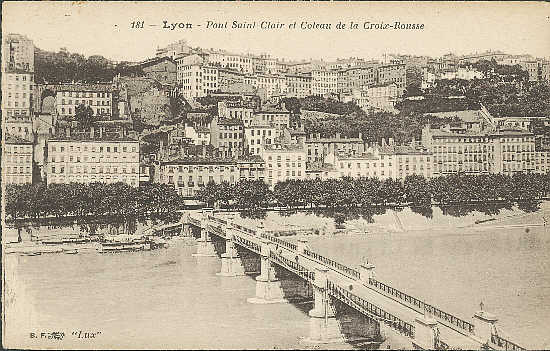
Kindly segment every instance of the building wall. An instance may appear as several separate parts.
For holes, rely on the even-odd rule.
[[[280,182],[291,179],[305,179],[306,175],[306,156],[304,148],[300,149],[291,150],[279,149],[265,149],[262,153],[262,157],[266,163],[266,176],[265,178],[268,185],[273,186],[278,182]]]
[[[9,33],[2,38],[2,71],[9,69],[21,69],[30,72],[34,72],[34,46],[33,41],[22,35],[18,34]]]
[[[211,181],[216,183],[220,183],[225,181],[232,185],[237,182],[240,177],[239,170],[236,164],[227,162],[221,162],[217,163],[211,162],[206,162],[202,163],[181,161],[173,161],[161,165],[160,170],[160,183],[167,184],[173,184],[176,190],[180,195],[187,196],[195,196],[199,189]]]
[[[6,184],[21,184],[32,183],[32,171],[33,147],[31,143],[7,143],[2,149],[3,153],[2,160],[2,181]]]
[[[46,172],[48,184],[77,182],[81,183],[102,182],[106,183],[123,182],[133,186],[139,186],[139,143],[135,141],[100,141],[92,140],[88,141],[68,140],[49,140],[47,144],[47,161]]]
[[[275,128],[256,126],[257,127],[252,126],[250,127],[245,127],[245,134],[244,132],[246,146],[249,154],[252,155],[257,155],[261,154],[261,149],[263,146],[273,144],[276,133]]]
[[[83,88],[83,90],[77,91],[67,91],[61,90],[56,92],[56,111],[59,116],[74,116],[78,105],[83,104],[86,106],[90,106],[94,112],[94,115],[100,115],[104,114],[108,115],[112,115],[113,94],[109,91],[90,91]]]
[[[32,94],[34,82],[33,81],[34,76],[32,73],[14,72],[3,72],[2,77],[2,115],[7,117],[21,115],[26,116],[30,116],[32,111],[31,106]]]

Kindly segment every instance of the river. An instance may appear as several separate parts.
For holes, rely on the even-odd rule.
[[[226,278],[214,275],[220,268],[220,259],[207,257],[191,257],[195,249],[190,241],[174,239],[168,249],[143,252],[113,254],[81,253],[76,255],[52,254],[33,256],[5,255],[5,277],[8,289],[6,311],[8,318],[5,333],[7,346],[23,348],[102,348],[115,346],[119,348],[226,348],[237,349],[314,348],[299,342],[300,338],[308,335],[307,305],[297,306],[291,304],[253,305],[247,303],[246,298],[254,295],[255,283],[251,277]],[[483,301],[485,309],[499,316],[498,326],[514,341],[529,348],[550,348],[550,337],[547,332],[550,324],[550,235],[544,227],[514,228],[497,228],[490,222],[474,226],[475,221],[488,216],[477,214],[458,218],[444,215],[435,210],[431,220],[404,209],[396,215],[390,212],[374,216],[372,223],[359,219],[347,221],[346,225],[367,234],[308,236],[309,244],[316,251],[350,265],[357,265],[364,258],[375,264],[377,278],[458,316],[468,320]],[[286,225],[312,225],[333,230],[333,219],[301,213],[283,217],[270,211],[263,223],[267,228],[274,223]],[[540,223],[541,215],[549,210],[546,204],[539,212],[519,218],[499,221],[500,225],[520,223]],[[66,335],[62,341],[29,337],[30,333],[48,332],[63,331]],[[79,339],[70,335],[72,331],[101,332],[92,339]],[[517,215],[517,211],[503,211],[500,216]],[[348,344],[338,348],[351,349]]]

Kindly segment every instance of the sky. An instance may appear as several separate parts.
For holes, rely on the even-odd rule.
[[[37,47],[44,50],[57,51],[63,47],[86,56],[98,54],[117,61],[137,61],[154,56],[156,48],[184,38],[192,47],[217,48],[239,53],[267,53],[275,57],[297,60],[309,58],[330,60],[351,57],[378,58],[387,53],[439,56],[448,53],[467,54],[492,50],[500,50],[512,54],[531,54],[537,57],[550,57],[550,3],[538,2],[368,2],[354,3],[344,2],[138,2],[89,2],[19,1],[2,3],[2,33],[21,33],[32,39]],[[364,29],[363,24],[367,22],[393,24],[397,21],[404,23],[424,24],[423,30]],[[233,21],[256,22],[257,29],[220,29],[206,28],[207,21],[231,25]],[[331,24],[331,29],[300,29],[301,22]],[[192,28],[163,29],[165,19],[169,23],[192,23]],[[282,29],[258,29],[261,21],[284,24]],[[342,21],[348,28],[350,20],[358,24],[358,29],[335,29],[336,24]],[[144,28],[131,28],[131,22],[144,21]],[[297,29],[289,29],[288,25],[296,21]]]

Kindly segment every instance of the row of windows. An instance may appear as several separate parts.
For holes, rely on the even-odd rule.
[[[95,113],[110,113],[110,108],[96,108],[94,109],[93,109]],[[61,113],[64,114],[66,113],[71,114],[73,113],[73,109],[69,107],[68,109],[64,109],[66,108],[64,107],[61,108]],[[75,114],[76,112],[76,107],[74,110]]]
[[[28,156],[12,156],[8,155],[7,157],[6,155],[6,162],[11,163],[11,162],[16,163],[30,163],[31,161],[31,156],[27,155]]]
[[[62,163],[67,162],[75,162],[79,163],[81,162],[85,163],[89,162],[94,163],[98,162],[111,163],[118,163],[133,162],[131,161],[137,162],[138,156],[133,154],[131,157],[127,157],[131,160],[127,160],[126,154],[119,159],[116,155],[111,159],[108,154],[105,158],[100,154],[97,158],[93,154],[91,157],[85,156],[81,157],[80,155],[76,156],[70,155],[66,159],[64,155],[59,156],[61,157],[55,156],[50,156],[50,162],[58,162]]]
[[[61,104],[64,105],[78,105],[82,103],[83,104],[87,104],[91,106],[106,106],[110,105],[110,100],[77,100],[79,99],[74,100],[74,104],[72,99],[67,99],[69,100],[62,99]]]
[[[56,166],[51,166],[51,174],[60,173],[62,174],[66,172],[68,174],[77,173],[88,173],[88,168],[91,174],[100,173],[98,174],[104,173],[108,174],[112,173],[116,174],[120,170],[122,175],[128,173],[131,174],[138,174],[137,167],[128,168],[128,169],[124,168],[112,167],[114,168],[108,167],[97,167],[97,168],[93,166],[89,168],[87,166],[79,167],[81,166],[73,166],[67,167],[61,166],[56,168]]]
[[[59,152],[81,152],[81,150],[85,152],[89,151],[94,152],[104,152],[104,150],[107,152],[111,152],[111,149],[113,153],[121,152],[137,152],[137,147],[135,146],[130,147],[126,146],[119,147],[117,146],[90,146],[85,145],[81,147],[82,146],[75,146],[71,145],[66,147],[64,146],[60,146],[50,145],[50,152],[55,152],[59,150]]]
[[[294,162],[290,163],[291,162],[286,162],[286,167],[296,167],[300,168],[302,167],[302,163],[298,162],[299,163]],[[267,165],[269,169],[274,167],[273,164],[270,163]],[[277,163],[277,168],[281,168],[282,167],[282,163]]]
[[[182,172],[187,172],[196,171],[200,172],[207,171],[211,172],[218,171],[223,172],[226,170],[231,172],[235,172],[236,167],[234,166],[224,166],[221,165],[217,166],[168,166],[167,168],[169,173],[174,173],[175,171]]]
[[[2,180],[6,182],[6,184],[21,184],[32,183],[32,176],[7,176]]]
[[[64,91],[66,92],[60,92],[61,96],[66,97],[95,97],[106,98],[111,96],[111,93],[107,92],[70,92]]]
[[[23,166],[16,167],[12,167],[8,166],[4,168],[6,170],[6,174],[13,174],[11,173],[20,174],[24,174],[22,173],[30,174],[31,172],[31,168],[30,166],[22,167]]]
[[[4,149],[6,152],[7,153],[31,153],[32,151],[32,146],[14,146],[7,144]]]

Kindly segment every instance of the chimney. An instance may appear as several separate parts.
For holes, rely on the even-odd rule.
[[[70,138],[71,134],[71,132],[70,127],[66,127],[66,133],[65,133],[67,138]]]
[[[90,129],[90,139],[94,139],[95,135],[95,133],[94,126],[91,126]]]
[[[362,132],[359,132],[358,138],[361,139],[362,139]]]
[[[202,156],[205,157],[206,157],[206,145],[203,145],[202,148]]]
[[[336,133],[336,139],[340,139],[341,134],[340,133]]]

